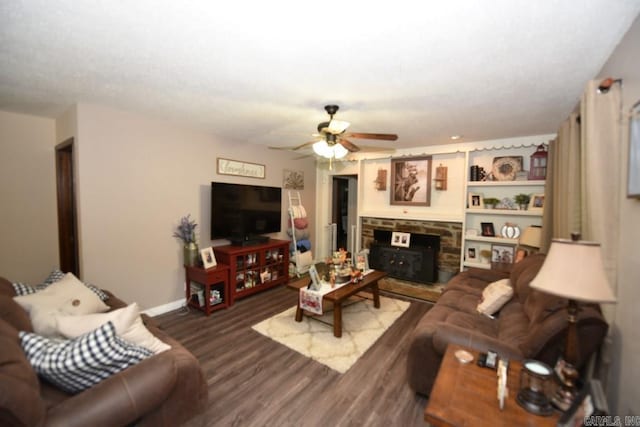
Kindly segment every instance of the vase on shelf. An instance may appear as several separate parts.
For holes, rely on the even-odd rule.
[[[198,245],[194,242],[189,242],[184,244],[183,251],[184,261],[184,265],[189,266],[196,266],[198,262]]]

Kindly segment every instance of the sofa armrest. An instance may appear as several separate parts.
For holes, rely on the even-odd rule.
[[[176,381],[176,369],[173,358],[169,352],[165,352],[153,356],[109,378],[90,388],[67,399],[47,412],[46,426],[58,426],[73,427],[90,426],[94,427],[112,425],[127,425],[132,423],[148,412],[162,405],[172,390]]]
[[[469,330],[459,326],[441,322],[436,329],[433,338],[433,343],[434,347],[440,354],[444,355],[448,344],[456,344],[483,352],[490,350],[495,351],[500,356],[518,360],[523,359],[523,355],[518,348],[513,347],[495,338]]]

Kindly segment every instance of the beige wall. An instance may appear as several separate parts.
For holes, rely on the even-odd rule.
[[[638,252],[638,247],[640,240],[640,199],[626,199],[628,159],[628,123],[625,118],[625,135],[623,148],[624,156],[620,164],[621,182],[619,264],[617,291],[618,302],[615,307],[615,322],[612,326],[613,350],[613,367],[610,377],[609,393],[612,413],[621,415],[640,414],[640,364],[637,359],[640,352],[640,311],[637,306],[640,299],[640,266]],[[603,68],[599,78],[610,77],[623,79],[623,112],[627,113],[632,105],[640,100],[640,25],[640,18],[638,18]]]
[[[204,132],[184,128],[145,116],[94,105],[77,105],[77,124],[76,153],[81,244],[81,269],[84,279],[112,291],[126,301],[137,302],[144,308],[155,307],[183,298],[182,246],[171,236],[180,218],[189,213],[199,225],[197,230],[201,247],[209,246],[210,181],[220,181],[275,186],[282,186],[283,169],[304,170],[306,190],[302,191],[303,202],[314,211],[315,166],[312,158],[294,161],[295,154],[229,141],[223,142]],[[266,165],[266,180],[226,176],[216,174],[216,157],[223,157]],[[286,215],[283,215],[283,234],[273,237],[285,237]]]
[[[55,120],[0,111],[0,198],[2,205],[0,212],[0,275],[10,280],[34,284],[41,283],[53,268],[58,266],[57,212],[55,174]]]

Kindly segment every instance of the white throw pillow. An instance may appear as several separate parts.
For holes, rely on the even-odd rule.
[[[56,331],[56,314],[81,315],[108,311],[109,307],[93,292],[89,289],[71,273],[67,273],[63,279],[50,285],[46,289],[32,294],[14,297],[14,300],[29,312],[35,333],[44,336],[53,336]]]
[[[171,347],[153,335],[145,326],[139,314],[139,308],[136,302],[126,307],[106,313],[91,314],[79,316],[57,315],[57,331],[63,336],[67,338],[74,338],[89,332],[98,328],[111,320],[115,328],[117,335],[124,339],[137,345],[148,349],[152,351],[156,354],[170,349]]]
[[[502,308],[511,298],[514,292],[509,279],[507,278],[492,283],[486,286],[482,294],[482,298],[476,309],[479,313],[491,316]]]

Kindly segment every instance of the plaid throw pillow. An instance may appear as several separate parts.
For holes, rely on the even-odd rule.
[[[58,269],[54,269],[44,281],[42,284],[33,286],[19,282],[12,283],[15,292],[17,296],[27,295],[46,289],[48,286],[61,280],[65,277],[65,273],[64,273]],[[106,293],[94,285],[82,282],[83,284],[89,288],[93,292],[103,301],[106,301],[109,297]]]
[[[20,341],[28,360],[38,374],[61,389],[72,394],[80,392],[125,369],[138,363],[153,354],[150,350],[128,342],[117,336],[113,323],[109,321],[95,330],[72,340],[63,340],[46,338],[33,333],[21,331],[19,335]]]

